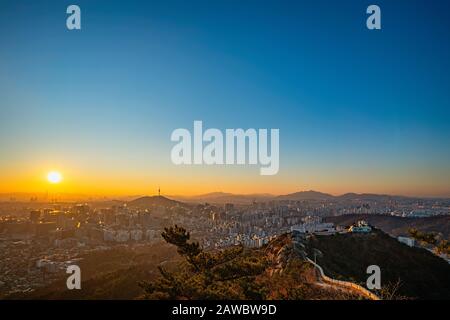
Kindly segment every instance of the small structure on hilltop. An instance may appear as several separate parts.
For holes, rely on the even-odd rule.
[[[372,227],[364,220],[359,220],[357,223],[351,226],[350,225],[349,232],[356,233],[369,233],[372,231]]]
[[[304,224],[291,227],[291,231],[294,235],[298,234],[303,235],[309,235],[313,234],[320,235],[331,235],[336,233],[337,232],[335,228],[333,223],[304,223]]]

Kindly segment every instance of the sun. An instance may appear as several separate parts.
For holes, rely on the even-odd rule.
[[[52,171],[48,173],[47,178],[47,179],[50,183],[55,184],[59,183],[62,179],[62,175],[58,172],[56,171]]]

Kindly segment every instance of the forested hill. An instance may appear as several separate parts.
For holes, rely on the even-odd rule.
[[[375,229],[369,234],[339,234],[332,236],[313,236],[307,243],[308,254],[313,255],[313,248],[317,249],[323,254],[317,257],[317,262],[324,270],[326,274],[337,279],[351,281],[365,286],[368,275],[365,271],[369,265],[378,265],[381,270],[381,279],[382,285],[394,285],[399,282],[398,294],[407,297],[417,299],[450,299],[450,264],[427,250],[421,248],[409,247],[379,230]]]

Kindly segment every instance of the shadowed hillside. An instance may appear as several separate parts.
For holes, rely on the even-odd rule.
[[[156,278],[158,274],[157,265],[162,264],[169,265],[171,261],[176,261],[178,258],[174,248],[165,244],[156,244],[136,248],[132,248],[125,246],[113,248],[108,250],[89,253],[81,256],[82,260],[77,263],[80,267],[81,271],[81,290],[68,290],[66,284],[67,274],[61,273],[59,279],[51,284],[28,293],[19,293],[6,297],[10,299],[71,299],[135,299],[142,295],[142,289],[138,286],[138,282],[147,279],[152,279]]]
[[[361,219],[365,220],[372,225],[394,236],[404,235],[408,235],[408,229],[415,228],[424,232],[434,232],[441,233],[445,239],[450,237],[450,216],[442,216],[419,218],[406,218],[384,215],[362,214],[352,214],[350,215],[345,215],[323,218],[327,222],[332,222],[338,225],[344,225],[342,226],[350,225],[356,221]]]
[[[350,281],[364,285],[368,277],[366,270],[369,265],[378,265],[381,269],[381,278],[382,286],[396,283],[399,279],[401,283],[398,293],[406,297],[424,299],[450,299],[450,265],[442,259],[424,249],[416,248],[411,248],[399,242],[382,231],[375,229],[371,234],[339,234],[332,236],[314,236],[307,243],[308,252],[313,256],[313,248],[320,250],[323,254],[317,258],[317,263],[322,266],[326,274],[338,279]]]

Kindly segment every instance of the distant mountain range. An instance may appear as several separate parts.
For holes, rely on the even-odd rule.
[[[142,207],[142,208],[154,206],[154,205],[168,207],[176,205],[181,203],[179,201],[173,200],[163,196],[144,196],[128,202],[127,205],[131,207]]]
[[[289,194],[285,195],[281,195],[276,197],[277,200],[292,200],[296,201],[303,200],[327,200],[335,198],[333,195],[325,193],[324,193],[311,190],[307,191],[302,191]]]
[[[352,193],[348,193],[336,196],[326,193],[310,190],[308,191],[302,191],[283,195],[261,194],[237,194],[220,192],[216,192],[187,197],[188,196],[169,196],[172,198],[180,201],[189,202],[200,202],[219,203],[221,204],[226,203],[249,204],[255,201],[261,202],[273,200],[291,200],[295,201],[310,200],[316,201],[333,200],[352,200],[373,201],[377,201],[413,199],[421,199],[418,197],[410,197],[394,195],[377,194],[361,193],[363,194]]]
[[[267,201],[275,198],[276,196],[269,194],[236,194],[220,192],[209,193],[200,195],[187,197],[188,196],[172,196],[170,197],[180,201],[189,202],[200,202],[219,203],[223,204],[224,203],[249,204],[255,201]]]
[[[261,194],[256,193],[254,194],[237,194],[221,192],[214,192],[200,195],[192,196],[172,196],[172,198],[187,202],[194,202],[225,203],[249,204],[255,201],[260,202],[268,201],[273,200],[294,200],[317,199],[331,198],[334,196],[323,193],[312,191],[304,191],[285,195],[281,195],[279,196],[265,193]],[[321,197],[318,195],[324,195]]]
[[[285,195],[280,195],[275,199],[282,200],[334,200],[354,200],[377,201],[409,199],[420,199],[417,197],[411,197],[395,195],[378,194],[362,193],[361,194],[355,193],[347,193],[340,195],[336,196],[329,194],[311,190],[307,191],[302,191]]]
[[[236,194],[220,192],[216,192],[193,196],[188,197],[184,196],[143,196],[127,202],[123,201],[117,201],[117,203],[127,203],[128,206],[133,207],[146,208],[154,206],[161,206],[170,207],[176,205],[184,205],[199,203],[205,203],[218,204],[231,203],[244,205],[245,204],[250,204],[255,201],[260,202],[287,200],[298,201],[309,200],[307,201],[344,200],[383,201],[404,198],[408,197],[370,194],[363,194],[349,193],[338,196],[334,196],[329,194],[310,190],[308,191],[302,191],[285,195],[257,194]]]
[[[123,203],[127,202],[132,205],[154,205],[152,204],[173,205],[172,201],[176,201],[188,203],[203,203],[222,204],[226,203],[245,204],[250,204],[255,201],[260,202],[264,202],[272,200],[286,200],[301,201],[306,200],[313,201],[336,200],[384,201],[389,200],[403,200],[408,199],[412,200],[421,199],[431,199],[424,197],[411,197],[395,195],[377,194],[364,193],[360,194],[354,193],[348,193],[336,196],[330,194],[311,190],[306,191],[301,191],[284,195],[276,195],[264,193],[244,194],[237,194],[221,192],[215,192],[192,196],[188,196],[168,195],[167,197],[161,196],[132,196],[110,197],[88,196],[69,194],[58,194],[57,199],[60,202],[102,202],[106,203],[118,201]],[[53,200],[44,193],[4,193],[0,195],[0,202],[29,202],[34,198],[39,202],[49,202]],[[449,200],[450,199],[445,197],[439,198],[432,199],[444,199]]]

